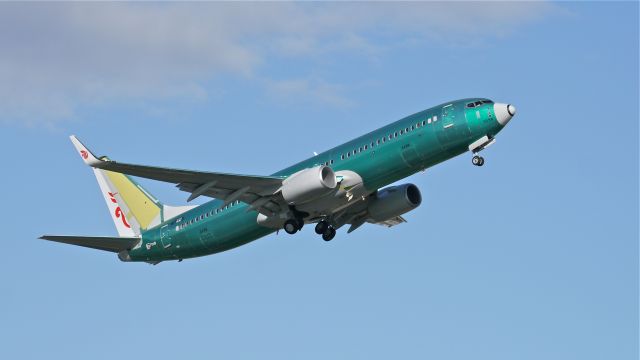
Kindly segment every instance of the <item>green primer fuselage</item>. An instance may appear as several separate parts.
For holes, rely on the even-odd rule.
[[[277,172],[272,175],[285,177],[298,171],[328,162],[335,171],[350,170],[360,175],[367,190],[374,191],[467,151],[470,144],[484,136],[494,137],[503,127],[496,119],[491,102],[472,108],[465,108],[466,103],[487,99],[472,98],[442,104],[409,116]],[[248,204],[238,203],[218,212],[214,211],[222,205],[221,200],[213,200],[143,232],[141,246],[128,251],[131,261],[157,261],[181,259],[201,256],[228,250],[245,244],[276,231],[259,225],[256,221],[258,213],[254,211],[246,211]],[[192,220],[193,223],[183,228],[177,226]],[[214,214],[208,217],[212,209]]]

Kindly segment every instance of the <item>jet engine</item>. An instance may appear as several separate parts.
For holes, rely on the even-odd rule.
[[[368,206],[369,217],[376,222],[381,222],[403,214],[416,208],[421,204],[422,199],[420,191],[416,185],[412,184],[404,184],[402,185],[389,187],[379,190]]]
[[[328,166],[321,165],[313,168],[309,168],[295,173],[284,180],[281,191],[283,197],[288,204],[295,205],[312,201],[328,194],[336,188],[337,183],[334,171]]]

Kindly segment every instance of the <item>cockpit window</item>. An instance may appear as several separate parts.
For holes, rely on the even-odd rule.
[[[493,104],[494,102],[490,100],[486,99],[485,100],[481,100],[473,102],[467,103],[466,106],[468,108],[472,108],[480,106],[483,104]]]

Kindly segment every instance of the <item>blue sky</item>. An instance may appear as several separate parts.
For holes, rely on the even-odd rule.
[[[0,4],[0,156],[3,166],[3,259],[0,263],[0,358],[136,358],[317,359],[638,359],[638,2],[621,3],[534,3],[130,4]],[[272,235],[240,248],[212,256],[157,265],[121,263],[111,254],[36,240],[42,233],[116,235],[92,174],[74,152],[67,135],[76,134],[96,152],[129,162],[238,173],[267,174],[404,116],[448,100],[478,96],[515,104],[519,113],[484,154],[486,166],[476,169],[466,154],[406,179],[422,188],[423,205],[406,216],[409,223],[390,229],[368,225],[349,235],[342,229],[331,243],[324,243],[308,227],[294,236]],[[183,204],[187,196],[166,183],[142,182],[165,203]]]

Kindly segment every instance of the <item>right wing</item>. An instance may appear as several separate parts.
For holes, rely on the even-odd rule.
[[[118,252],[131,249],[140,241],[140,237],[113,237],[91,236],[70,236],[64,235],[60,236],[56,235],[45,235],[40,237],[40,239],[63,243],[81,246],[101,250],[113,252]]]
[[[104,158],[98,158],[85,147],[73,134],[70,139],[87,165],[96,168],[175,184],[180,190],[191,193],[188,202],[202,195],[224,200],[222,207],[237,200],[242,201],[250,205],[250,210],[254,209],[266,215],[272,215],[282,210],[286,205],[276,196],[282,185],[283,177],[243,175],[178,169],[121,163]]]

